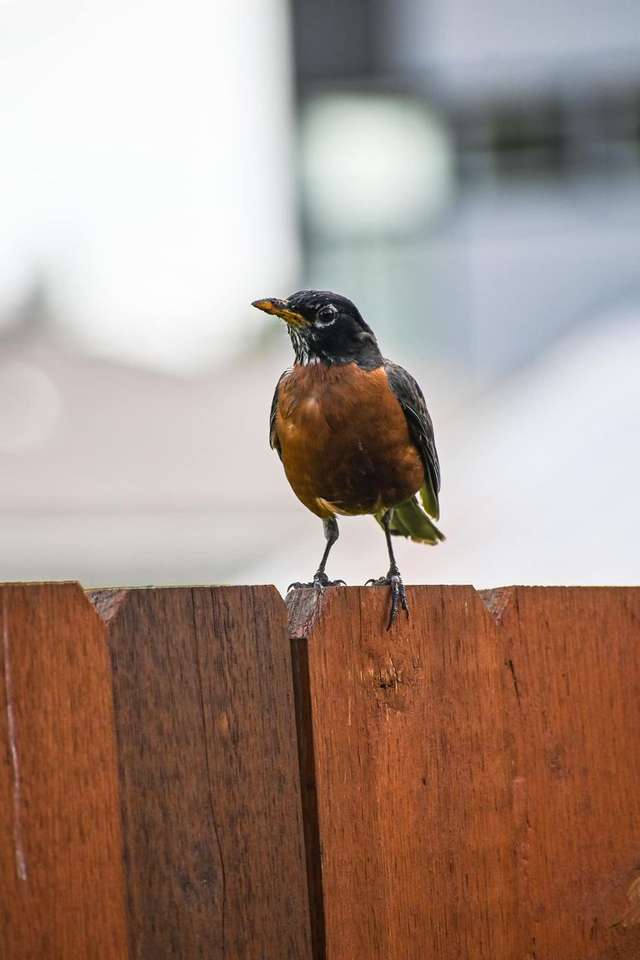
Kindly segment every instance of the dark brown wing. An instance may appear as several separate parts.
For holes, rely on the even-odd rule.
[[[281,447],[275,425],[276,418],[278,407],[279,387],[283,379],[289,372],[289,370],[285,370],[277,382],[272,401],[270,410],[269,433],[269,443],[271,448],[276,450],[281,460],[282,458]]]
[[[400,366],[388,360],[384,360],[384,367],[390,387],[402,407],[409,429],[410,435],[418,450],[424,467],[425,477],[425,486],[421,492],[424,508],[436,521],[439,517],[438,494],[440,490],[441,479],[439,462],[435,444],[433,426],[421,388],[413,377]]]

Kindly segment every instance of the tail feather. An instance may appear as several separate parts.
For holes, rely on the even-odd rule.
[[[391,534],[407,537],[415,542],[434,545],[445,540],[445,537],[423,510],[415,496],[390,510],[389,527]],[[375,515],[378,522],[382,524],[382,513]]]

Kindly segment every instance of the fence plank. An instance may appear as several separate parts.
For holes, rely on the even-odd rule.
[[[477,960],[630,960],[640,955],[639,930],[628,925],[627,892],[640,871],[640,589],[613,590],[517,588],[481,596],[467,587],[422,587],[409,590],[412,617],[387,633],[383,628],[388,599],[384,590],[329,590],[321,597],[300,590],[290,602],[290,619],[298,704],[308,703],[306,732],[311,741],[303,751],[315,773],[304,792],[308,833],[319,841],[307,845],[309,875],[321,877],[323,898],[315,900],[316,959],[322,956],[321,936],[325,936],[328,960],[408,960],[473,958]]]
[[[640,930],[624,926],[628,888],[640,874],[640,589],[568,588],[517,588],[506,611],[499,634],[513,679],[510,704],[514,739],[514,851],[518,861],[518,896],[523,925],[529,931],[525,944],[532,957],[568,957],[624,960],[640,958]]]
[[[0,956],[13,960],[82,960],[89,958],[124,960],[127,949],[115,741],[109,662],[102,625],[77,584],[3,585],[0,589],[2,636],[0,649]]]
[[[94,598],[110,621],[109,640],[112,652],[122,791],[132,957],[151,960],[204,957],[222,960],[273,960],[310,957],[308,910],[305,886],[295,731],[285,609],[274,588],[246,588],[135,590],[113,597],[103,593]]]

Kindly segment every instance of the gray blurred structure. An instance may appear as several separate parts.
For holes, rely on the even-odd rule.
[[[594,0],[535,4],[497,0],[479,5],[467,0],[349,0],[318,5],[309,0],[294,0],[299,94],[303,113],[324,98],[359,94],[362,102],[385,93],[402,102],[419,102],[439,120],[451,141],[456,188],[434,220],[404,233],[344,239],[341,245],[323,235],[309,215],[306,224],[309,280],[322,286],[338,272],[378,326],[403,339],[411,326],[415,347],[423,353],[433,349],[471,368],[482,383],[525,363],[564,331],[610,312],[620,297],[640,297],[638,262],[640,218],[640,7],[635,3]],[[331,146],[337,152],[346,147],[338,138]],[[394,149],[381,137],[379,150]]]

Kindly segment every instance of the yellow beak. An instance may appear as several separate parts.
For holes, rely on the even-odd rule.
[[[272,298],[253,301],[251,305],[267,313],[279,317],[291,326],[299,328],[309,325],[309,321],[301,314],[289,308],[286,301]]]

